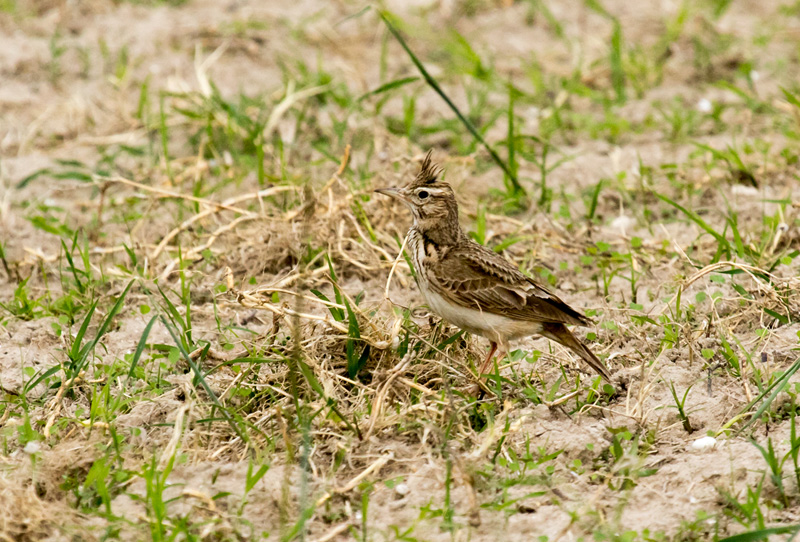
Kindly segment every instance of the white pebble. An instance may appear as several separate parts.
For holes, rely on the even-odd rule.
[[[23,450],[26,454],[32,454],[36,453],[40,451],[41,447],[38,441],[32,441],[27,442]]]
[[[753,82],[757,82],[760,78],[760,73],[754,70],[751,70],[749,76],[750,74],[750,78]]]
[[[410,491],[410,488],[404,483],[400,483],[395,486],[395,491],[398,495],[403,496],[407,495]]]
[[[691,449],[695,451],[707,451],[712,449],[716,446],[717,440],[713,437],[709,436],[705,436],[694,441],[691,445]]]
[[[752,196],[756,196],[759,194],[759,190],[753,186],[738,184],[734,184],[730,189],[732,194],[739,195],[748,197]]]
[[[706,98],[701,98],[697,104],[697,108],[700,112],[705,113],[710,113],[713,108],[711,101]]]

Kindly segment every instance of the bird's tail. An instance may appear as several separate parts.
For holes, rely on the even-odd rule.
[[[611,383],[611,376],[608,369],[603,363],[588,347],[575,337],[571,331],[563,324],[559,323],[546,323],[540,335],[555,341],[568,348],[578,355],[591,367],[608,382]]]

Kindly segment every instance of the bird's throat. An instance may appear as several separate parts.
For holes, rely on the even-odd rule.
[[[454,223],[452,220],[445,220],[438,218],[424,218],[416,222],[415,227],[423,239],[438,246],[450,246],[458,244],[464,235],[460,227],[456,218]]]

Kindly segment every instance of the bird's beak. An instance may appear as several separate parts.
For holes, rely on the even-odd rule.
[[[401,201],[408,201],[400,192],[398,188],[389,187],[387,188],[380,188],[375,190],[375,192],[384,195],[397,199]]]

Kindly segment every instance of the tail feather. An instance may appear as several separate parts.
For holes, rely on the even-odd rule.
[[[608,382],[611,383],[611,376],[609,371],[603,363],[588,347],[575,337],[571,331],[563,324],[559,323],[549,323],[544,325],[541,335],[558,343],[568,348],[578,355],[591,367]]]

